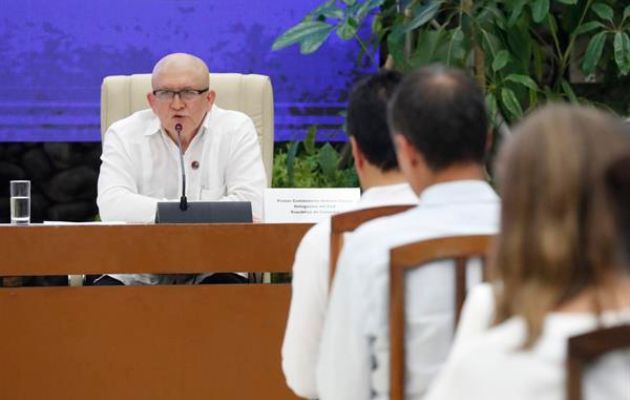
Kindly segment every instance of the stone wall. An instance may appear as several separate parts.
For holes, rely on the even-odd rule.
[[[9,180],[26,179],[31,180],[31,222],[40,222],[44,220],[79,221],[92,221],[97,217],[98,211],[96,204],[97,181],[100,165],[101,143],[49,143],[0,143],[0,223],[9,223]]]

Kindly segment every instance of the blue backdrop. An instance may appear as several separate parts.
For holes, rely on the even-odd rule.
[[[265,2],[249,0],[214,1],[210,0],[4,0],[0,5],[0,141],[100,141],[99,118],[100,84],[105,75],[150,72],[154,63],[165,54],[176,51],[190,52],[202,57],[214,72],[260,73],[270,75],[274,87],[275,103],[276,141],[302,138],[309,124],[317,124],[319,128],[318,139],[343,139],[339,126],[342,121],[338,114],[344,107],[349,86],[361,72],[355,66],[359,46],[334,38],[313,55],[303,57],[295,47],[272,53],[271,45],[277,36],[297,22],[322,0],[274,0]]]

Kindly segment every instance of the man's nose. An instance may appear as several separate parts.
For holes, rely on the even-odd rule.
[[[179,93],[174,93],[174,96],[172,101],[171,102],[171,108],[178,110],[179,110],[185,107],[185,102],[183,102],[181,98]]]

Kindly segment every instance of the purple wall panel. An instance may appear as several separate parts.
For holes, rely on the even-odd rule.
[[[303,57],[295,47],[275,52],[270,51],[272,42],[282,32],[297,22],[322,0],[275,0],[266,2],[249,0],[216,1],[210,0],[30,0],[10,1],[2,0],[0,7],[0,141],[100,141],[99,119],[100,83],[106,75],[149,72],[156,61],[165,54],[175,51],[191,52],[202,57],[214,72],[260,73],[270,75],[274,87],[276,114],[276,140],[301,139],[310,123],[319,125],[319,139],[344,139],[338,127],[342,121],[338,114],[345,104],[348,87],[361,71],[354,67],[359,46],[334,38],[315,54]]]

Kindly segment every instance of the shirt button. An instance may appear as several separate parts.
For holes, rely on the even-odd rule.
[[[197,170],[199,167],[199,162],[197,161],[192,161],[191,166],[193,170]]]

